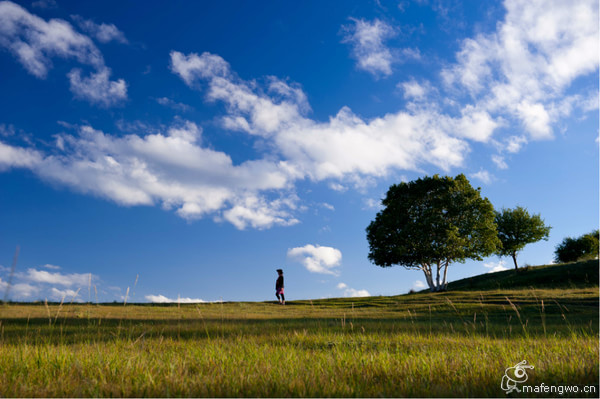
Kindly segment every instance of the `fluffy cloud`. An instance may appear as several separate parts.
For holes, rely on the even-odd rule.
[[[337,288],[344,291],[344,296],[349,297],[364,297],[371,296],[369,292],[366,290],[359,290],[352,288],[348,287],[347,284],[343,283],[338,283]]]
[[[188,112],[194,109],[190,106],[186,104],[176,102],[173,100],[166,97],[156,98],[156,102],[161,105],[171,108],[178,111],[184,112]]]
[[[420,170],[420,164],[431,163],[445,170],[461,165],[470,148],[463,136],[474,138],[469,132],[477,130],[477,141],[489,139],[496,125],[485,112],[469,108],[460,118],[454,118],[441,114],[434,109],[421,109],[412,113],[402,111],[367,121],[354,114],[348,107],[344,107],[327,122],[317,122],[305,116],[306,108],[305,95],[300,95],[298,87],[292,87],[282,81],[276,81],[278,94],[288,93],[284,96],[276,96],[269,92],[273,85],[274,79],[265,91],[252,82],[245,82],[233,74],[228,63],[220,57],[209,53],[184,55],[177,52],[171,52],[171,69],[193,88],[198,80],[207,81],[206,98],[211,101],[221,101],[227,105],[227,115],[223,117],[223,127],[241,131],[268,139],[276,153],[289,162],[291,176],[316,180],[335,179],[359,180],[365,176],[384,176],[394,169]]]
[[[45,153],[32,147],[17,147],[0,140],[0,169],[15,167],[30,169],[43,179],[112,200],[122,205],[159,205],[189,220],[206,217],[228,222],[240,229],[292,225],[299,222],[296,214],[302,209],[294,192],[295,183],[300,180],[325,181],[330,188],[342,191],[400,170],[421,172],[431,166],[447,171],[464,165],[473,142],[493,144],[502,150],[492,161],[500,168],[508,168],[502,152],[518,152],[528,141],[551,137],[553,121],[578,107],[589,110],[596,95],[572,95],[564,100],[562,95],[576,78],[587,75],[598,66],[597,48],[589,48],[591,42],[597,43],[597,11],[589,1],[560,3],[559,13],[539,2],[507,1],[507,13],[495,32],[465,40],[454,64],[445,66],[443,73],[447,91],[430,83],[411,80],[401,85],[409,104],[406,109],[365,120],[345,106],[327,120],[312,120],[306,95],[299,85],[274,77],[248,81],[242,80],[222,57],[209,53],[170,53],[170,69],[190,87],[203,90],[207,101],[222,103],[225,109],[220,121],[222,128],[243,132],[260,142],[258,158],[234,164],[229,154],[215,150],[203,140],[201,128],[190,122],[180,121],[170,128],[137,126],[134,134],[117,135],[99,131],[90,126],[79,126],[77,134],[57,135],[56,148]],[[111,81],[102,57],[89,38],[76,32],[64,21],[53,20],[46,22],[13,3],[3,2],[0,7],[0,45],[10,49],[30,72],[45,77],[52,56],[70,57],[97,69],[87,77],[76,68],[69,74],[74,95],[108,107],[126,99],[126,84],[123,80]],[[391,33],[384,23],[356,21],[348,32],[350,42],[378,48]],[[497,137],[498,131],[516,122],[525,126],[527,134]],[[488,171],[482,170],[471,175],[487,183],[493,179]],[[467,88],[473,103],[461,107],[460,95]],[[554,51],[574,57],[568,62],[555,57]],[[48,40],[37,41],[26,35],[34,31]],[[53,48],[58,42],[50,39],[62,37],[63,47]]]
[[[31,269],[28,269],[26,274],[23,278],[28,281],[34,283],[43,283],[68,287],[74,286],[79,287],[88,286],[91,278],[91,274],[80,274],[76,273],[70,274],[53,273],[42,270]]]
[[[491,273],[508,270],[508,268],[504,266],[506,265],[504,260],[500,260],[496,263],[492,262],[484,263],[484,267],[485,267],[490,270],[486,273]]]
[[[79,288],[78,290],[66,289],[60,290],[54,287],[52,287],[50,293],[51,299],[58,300],[56,301],[71,300],[76,300],[76,299],[79,295]]]
[[[48,21],[30,13],[22,7],[9,1],[2,1],[0,5],[0,46],[8,50],[23,66],[31,74],[41,79],[46,78],[48,71],[52,66],[52,58],[57,57],[75,59],[80,63],[93,67],[97,72],[91,74],[89,78],[81,78],[81,73],[77,68],[69,73],[72,91],[80,98],[106,106],[122,100],[126,97],[126,86],[123,80],[109,81],[110,70],[105,66],[103,57],[101,53],[89,37],[75,31],[69,22],[59,19],[52,19]]]
[[[573,108],[560,103],[566,89],[578,78],[589,74],[598,68],[599,56],[598,33],[598,4],[596,0],[572,2],[556,0],[507,0],[505,4],[507,11],[505,19],[499,24],[495,32],[465,40],[457,57],[457,63],[444,69],[441,75],[449,86],[466,88],[475,100],[478,108],[486,112],[506,115],[519,121],[527,132],[530,139],[536,140],[553,138],[552,124],[562,116],[567,116]],[[513,152],[519,149],[510,141],[507,150]],[[581,109],[585,112],[585,106],[580,102]]]
[[[88,77],[81,77],[81,70],[76,68],[67,74],[70,81],[70,87],[71,91],[77,98],[86,100],[93,104],[108,107],[122,102],[127,99],[127,85],[123,79],[112,81],[109,78],[111,73],[109,68],[105,67],[92,74]]]
[[[493,181],[493,177],[487,170],[481,169],[480,171],[476,173],[470,174],[470,177],[479,180],[485,184],[489,184]]]
[[[14,300],[37,300],[46,298],[59,301],[65,298],[72,298],[72,300],[80,300],[79,293],[82,289],[89,289],[92,283],[98,282],[98,277],[90,273],[77,273],[65,274],[57,272],[50,272],[46,270],[40,270],[40,268],[51,270],[60,270],[59,266],[47,264],[36,268],[30,268],[25,272],[19,272],[12,274],[12,283],[9,288],[7,282],[0,278],[0,290],[5,296],[8,292],[9,299]]]
[[[352,44],[352,53],[358,63],[358,68],[366,71],[376,76],[388,76],[392,74],[392,65],[394,58],[391,52],[384,44],[385,40],[396,35],[395,29],[384,22],[377,19],[371,22],[363,20],[352,19],[354,25],[344,27],[346,34],[343,41]]]
[[[415,291],[419,291],[425,289],[427,286],[424,282],[420,280],[415,280],[412,285],[411,290]]]
[[[32,168],[40,164],[43,158],[43,155],[34,149],[15,147],[0,142],[0,170],[16,167],[27,168]]]
[[[78,135],[63,134],[57,137],[57,154],[45,155],[33,150],[14,147],[0,143],[0,166],[29,168],[44,179],[71,187],[79,191],[104,197],[123,205],[152,205],[158,203],[165,209],[175,209],[178,215],[189,220],[211,215],[230,222],[241,230],[249,226],[260,229],[278,225],[291,225],[299,221],[290,214],[296,207],[297,198],[290,189],[290,169],[286,162],[263,160],[250,160],[235,166],[228,154],[210,149],[202,145],[202,131],[195,123],[183,121],[168,128],[166,132],[149,134],[144,137],[132,134],[123,136],[110,135],[88,126],[78,127]],[[275,190],[275,194],[261,194]]]
[[[337,267],[341,264],[342,254],[338,249],[330,247],[309,244],[302,247],[290,248],[287,253],[288,257],[299,262],[310,272],[315,273],[338,275]]]
[[[123,44],[127,44],[128,42],[123,32],[122,32],[113,24],[108,24],[104,23],[98,24],[91,20],[87,20],[78,15],[72,15],[71,17],[82,30],[95,37],[100,43],[107,43],[111,41],[116,41]]]
[[[171,299],[162,295],[147,295],[146,294],[145,299],[153,303],[202,303],[207,302],[201,299],[187,298],[182,298],[178,297],[177,299]]]

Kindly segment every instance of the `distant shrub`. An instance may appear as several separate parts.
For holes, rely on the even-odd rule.
[[[599,253],[599,237],[600,233],[598,229],[592,232],[581,236],[577,238],[567,237],[555,248],[555,261],[561,263],[572,262],[580,260],[584,260],[597,258]]]

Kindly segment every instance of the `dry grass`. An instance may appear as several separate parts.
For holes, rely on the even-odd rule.
[[[464,396],[496,397],[505,396],[499,385],[505,369],[524,359],[536,367],[530,374],[529,384],[598,385],[598,289],[559,290],[472,292],[296,302],[284,307],[269,303],[235,303],[171,306],[66,304],[0,305],[0,397],[88,397],[109,396],[132,397],[211,396],[289,397]]]

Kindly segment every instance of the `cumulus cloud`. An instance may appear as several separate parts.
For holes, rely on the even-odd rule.
[[[197,219],[208,215],[230,222],[240,229],[250,226],[254,228],[266,228],[276,225],[291,225],[299,222],[291,213],[296,209],[297,199],[290,186],[290,169],[286,162],[267,160],[248,160],[236,166],[227,154],[202,146],[202,129],[192,122],[180,121],[164,131],[143,136],[132,134],[123,136],[106,134],[87,125],[78,127],[78,135],[61,134],[57,143],[56,154],[46,155],[33,150],[19,148],[0,143],[0,166],[29,168],[43,179],[71,187],[75,190],[104,197],[123,205],[146,205],[161,204],[164,209],[175,209],[178,215],[189,220]]]
[[[412,285],[411,290],[415,291],[419,291],[424,289],[428,287],[427,286],[424,282],[420,280],[415,280]]]
[[[70,90],[76,97],[104,107],[109,107],[122,102],[127,99],[127,85],[123,79],[115,81],[110,80],[111,73],[109,68],[104,67],[96,72],[91,73],[89,77],[81,77],[81,70],[76,68],[67,74],[70,82]]]
[[[505,115],[519,121],[532,141],[553,138],[553,123],[563,116],[567,116],[572,110],[571,106],[566,107],[561,102],[566,89],[578,78],[597,71],[599,60],[598,27],[598,4],[596,0],[572,2],[556,0],[506,0],[505,5],[507,12],[504,20],[499,23],[496,31],[464,40],[457,56],[457,63],[444,69],[441,74],[448,86],[466,88],[475,100],[478,108],[488,113]],[[507,151],[514,152],[521,148],[509,140]],[[581,109],[585,112],[585,106],[580,102]]]
[[[78,299],[79,295],[79,290],[66,289],[60,290],[54,287],[50,290],[50,298],[58,301],[59,300],[61,301],[65,299],[68,300],[76,300],[81,301],[81,299]]]
[[[110,69],[106,67],[101,53],[90,38],[74,30],[70,23],[61,19],[52,19],[47,21],[31,13],[24,8],[9,1],[2,1],[0,5],[0,46],[8,50],[28,72],[40,79],[45,79],[52,64],[52,59],[58,57],[77,60],[79,63],[93,67],[97,72],[91,74],[89,78],[81,78],[79,69],[75,69],[68,74],[71,84],[71,89],[77,97],[95,103],[103,105],[110,105],[122,100],[126,95],[126,84],[122,79],[115,81],[109,81]]]
[[[166,97],[156,98],[156,102],[161,105],[171,108],[178,111],[184,112],[188,112],[192,110],[192,107],[186,104],[180,103]]]
[[[178,297],[177,299],[171,299],[165,296],[161,295],[145,295],[145,299],[153,303],[203,303],[207,301],[195,298],[182,298]]]
[[[491,158],[495,165],[500,169],[508,169],[508,165],[506,162],[504,157],[500,155],[494,154]]]
[[[492,182],[493,178],[493,176],[486,170],[482,169],[476,173],[470,174],[470,177],[475,178],[473,179],[479,180],[486,184],[490,184]]]
[[[396,86],[403,91],[405,99],[413,100],[417,100],[417,101],[426,99],[431,90],[430,84],[426,83],[424,84],[420,83],[413,79],[412,80],[400,83]]]
[[[371,22],[360,19],[352,19],[354,25],[344,26],[346,33],[343,41],[352,44],[352,53],[358,63],[358,68],[366,71],[376,76],[388,76],[392,74],[392,65],[394,58],[389,48],[384,44],[386,40],[396,35],[395,29],[388,24],[378,19]]]
[[[39,152],[33,149],[27,148],[14,147],[0,142],[0,171],[9,168],[33,168],[40,164],[44,156]]]
[[[506,268],[505,266],[506,264],[504,260],[500,260],[497,262],[492,262],[484,263],[484,267],[490,270],[486,273],[491,273],[508,270],[507,266]]]
[[[347,286],[347,284],[343,283],[338,283],[337,288],[344,291],[344,296],[347,297],[364,297],[371,296],[369,292],[367,290],[361,289],[363,290],[358,290]]]
[[[88,286],[90,279],[90,274],[80,274],[76,273],[70,274],[62,274],[58,272],[53,273],[43,270],[37,270],[30,267],[24,277],[25,280],[35,283],[44,283],[54,285],[58,285],[67,287],[76,286],[80,287],[84,286]]]
[[[42,299],[61,300],[65,298],[80,301],[79,292],[83,289],[89,289],[93,281],[95,283],[99,280],[98,276],[88,273],[71,273],[67,274],[53,271],[62,269],[59,266],[48,264],[35,268],[29,268],[24,272],[19,272],[12,274],[12,284],[8,288],[8,282],[0,278],[0,290],[5,296],[8,292],[9,299],[14,300],[38,300]]]
[[[316,273],[338,275],[337,267],[341,266],[342,254],[338,249],[331,247],[308,244],[302,247],[292,248],[288,250],[287,255],[290,259],[294,260],[302,264],[309,272]]]
[[[551,138],[554,121],[579,107],[589,110],[597,100],[597,94],[562,96],[574,80],[598,69],[597,40],[597,10],[590,1],[557,3],[558,14],[543,2],[508,0],[506,17],[498,23],[496,31],[463,41],[455,63],[446,65],[442,73],[447,91],[430,83],[410,80],[401,86],[411,106],[366,120],[344,105],[326,120],[312,120],[306,94],[298,84],[271,76],[249,82],[240,78],[226,60],[215,54],[170,52],[170,69],[190,88],[202,90],[207,101],[225,105],[220,127],[249,135],[261,142],[259,158],[235,164],[228,154],[213,149],[202,137],[202,129],[193,123],[180,120],[170,127],[149,127],[141,123],[125,135],[106,133],[87,125],[77,127],[77,134],[59,134],[54,149],[44,152],[32,147],[7,144],[9,129],[4,129],[0,143],[0,169],[28,168],[45,180],[108,199],[123,205],[159,205],[189,220],[207,217],[229,222],[239,229],[297,225],[301,204],[293,189],[299,179],[325,183],[333,190],[344,191],[392,174],[399,170],[421,172],[431,166],[445,171],[464,166],[472,142],[497,144],[499,152],[493,161],[500,169],[508,167],[503,152],[518,152],[528,141]],[[54,56],[69,57],[96,69],[87,76],[75,68],[69,75],[74,95],[104,107],[126,100],[126,84],[123,80],[111,81],[102,56],[89,37],[79,34],[66,21],[40,19],[13,3],[0,2],[0,46],[7,48],[34,76],[45,77]],[[383,22],[355,21],[347,32],[350,43],[382,46],[391,33]],[[523,126],[527,133],[498,137],[498,131],[516,123]],[[486,182],[494,178],[484,169],[472,176]],[[466,88],[473,103],[464,105],[461,96]],[[556,57],[554,51],[572,57],[568,61]],[[50,39],[61,37],[62,47]],[[385,75],[386,66],[375,70]]]
[[[115,41],[126,45],[128,41],[123,33],[113,24],[108,24],[104,23],[98,24],[91,20],[88,20],[78,15],[72,15],[71,17],[81,29],[96,38],[100,43],[107,43],[111,41]]]
[[[469,146],[462,136],[468,136],[473,126],[481,127],[477,138],[483,140],[490,136],[496,125],[484,113],[470,110],[459,118],[452,118],[432,109],[422,109],[412,113],[402,111],[367,121],[354,114],[350,108],[344,107],[327,122],[317,122],[305,116],[304,96],[289,96],[282,98],[273,98],[253,82],[245,82],[233,74],[228,63],[220,57],[209,53],[184,55],[177,52],[171,52],[171,69],[193,88],[198,81],[205,81],[207,85],[206,96],[209,101],[221,101],[227,105],[227,115],[223,117],[223,127],[242,131],[269,139],[277,153],[289,162],[290,170],[298,178],[308,177],[314,180],[335,179],[345,179],[356,182],[365,176],[384,176],[394,169],[420,170],[420,164],[431,163],[445,170],[462,165],[465,156],[469,150]],[[287,83],[279,81],[277,86],[284,87]],[[287,88],[291,92],[298,88]]]

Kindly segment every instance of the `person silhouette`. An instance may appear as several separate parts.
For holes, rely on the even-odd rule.
[[[276,281],[276,296],[278,299],[280,304],[285,305],[284,287],[284,283],[283,270],[281,269],[277,269],[278,277]]]

